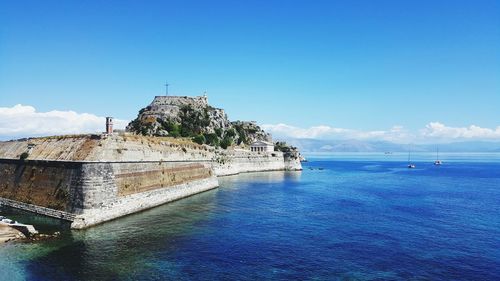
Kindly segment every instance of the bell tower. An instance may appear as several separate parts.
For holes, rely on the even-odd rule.
[[[113,118],[111,117],[106,117],[106,134],[112,134],[113,132]]]

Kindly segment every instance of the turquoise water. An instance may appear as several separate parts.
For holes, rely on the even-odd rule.
[[[0,247],[0,280],[239,280],[500,280],[500,161],[445,161],[445,165],[436,168],[430,161],[417,162],[417,169],[406,169],[406,163],[381,159],[362,160],[320,158],[304,164],[304,172],[277,172],[246,174],[221,179],[221,188],[114,221],[83,231],[70,231],[60,222],[4,208],[0,212],[27,223],[33,223],[46,232],[63,229],[62,238],[42,242],[12,243]]]

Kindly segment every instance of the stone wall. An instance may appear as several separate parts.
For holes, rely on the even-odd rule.
[[[0,143],[0,158],[19,159],[19,155],[28,149],[28,144],[36,144],[29,155],[28,160],[57,160],[85,162],[172,162],[182,161],[205,162],[213,163],[214,172],[217,176],[247,172],[278,170],[301,170],[301,165],[298,157],[286,157],[280,152],[257,153],[242,149],[234,149],[224,150],[175,139],[156,137],[146,137],[131,135],[106,135],[96,137],[90,136],[50,138],[43,138]]]
[[[156,96],[150,105],[151,106],[160,106],[171,105],[180,107],[189,105],[190,106],[197,108],[203,108],[208,106],[208,98],[205,96],[190,97],[186,96]]]
[[[72,161],[77,161],[84,160],[93,152],[101,146],[102,148],[102,137],[98,135],[72,135],[68,136],[49,137],[25,139],[19,140],[0,142],[0,159],[20,159],[21,154],[25,152],[29,152],[29,160],[49,160]],[[28,146],[34,146],[30,149]]]
[[[81,164],[72,162],[29,161],[13,160],[8,160],[2,159],[0,165],[0,197],[56,210],[66,212],[74,212],[74,207],[73,202],[77,201],[75,197],[79,197],[74,188],[81,171]]]
[[[284,155],[285,170],[290,171],[301,171],[302,169],[301,159],[299,154],[298,153],[294,153],[288,154],[288,153]]]
[[[73,221],[72,228],[83,228],[211,189],[218,186],[217,176],[233,175],[238,173],[298,169],[300,162],[290,158],[286,159],[282,152],[267,152],[257,153],[242,149],[222,150],[177,139],[173,139],[124,135],[85,135],[30,139],[0,143],[0,203],[41,214]],[[18,159],[23,152],[30,152],[26,160]]]
[[[120,197],[111,204],[100,208],[86,209],[82,214],[75,217],[72,224],[72,228],[77,229],[81,229],[126,215],[134,213],[161,205],[173,201],[177,200],[218,187],[218,182],[216,177],[212,177],[185,183],[171,187],[161,188],[145,192],[138,193],[127,196]]]
[[[218,186],[218,182],[209,163],[203,162],[154,162],[78,162],[0,159],[0,178],[6,179],[0,183],[0,203],[10,206],[53,217],[76,221],[75,227],[85,227],[171,201],[192,195]]]
[[[120,197],[165,187],[169,187],[189,182],[212,177],[212,171],[211,166],[203,163],[163,162],[151,162],[147,163],[119,163],[113,164],[115,175],[115,182],[118,188],[117,195]]]
[[[274,171],[281,170],[285,170],[285,165],[283,155],[281,152],[265,152],[257,153],[244,150],[234,150],[232,151],[219,151],[214,159],[212,164],[214,172],[217,176],[225,176],[248,172]]]
[[[57,210],[40,206],[29,204],[14,200],[4,198],[0,197],[0,205],[3,205],[27,211],[38,214],[70,221],[74,220],[76,216],[75,214]]]

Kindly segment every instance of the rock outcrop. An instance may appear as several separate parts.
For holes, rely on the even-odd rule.
[[[0,224],[0,244],[11,241],[15,240],[22,239],[26,238],[21,232],[5,224]]]
[[[230,122],[224,110],[210,106],[206,96],[195,97],[177,96],[156,96],[150,105],[140,110],[138,116],[135,120],[131,121],[126,130],[133,133],[148,136],[155,136],[190,137],[200,144],[204,143],[216,147],[220,146],[224,148],[233,145],[247,145],[258,140],[271,141],[271,136],[265,132],[254,122],[250,122],[240,121]]]

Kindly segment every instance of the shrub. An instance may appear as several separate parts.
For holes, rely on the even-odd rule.
[[[222,138],[223,132],[224,131],[220,128],[215,128],[215,133],[217,136]]]
[[[220,145],[223,149],[227,149],[228,147],[232,145],[233,142],[231,137],[226,136],[221,142]]]
[[[20,159],[23,160],[27,159],[29,155],[28,152],[24,152],[20,155]]]
[[[233,138],[236,136],[236,130],[233,128],[229,129],[226,133],[226,136]]]
[[[219,138],[215,133],[211,133],[209,134],[205,134],[205,139],[206,139],[205,143],[212,146],[218,146],[219,144]]]
[[[200,134],[196,136],[193,139],[194,142],[201,145],[202,144],[204,144],[206,140],[204,135]]]

